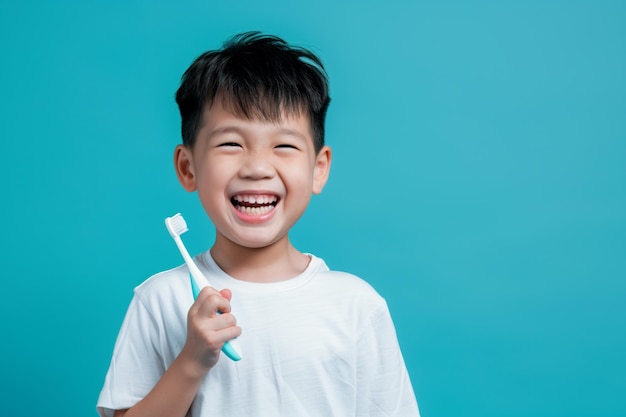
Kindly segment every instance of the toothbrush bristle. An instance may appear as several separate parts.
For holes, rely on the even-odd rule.
[[[168,225],[168,229],[173,233],[177,235],[180,235],[188,231],[188,228],[185,220],[179,212],[175,215],[167,218],[166,221]]]

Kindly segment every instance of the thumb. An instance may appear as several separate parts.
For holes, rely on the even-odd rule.
[[[232,296],[232,292],[228,289],[223,289],[219,291],[221,295],[229,301],[231,300]]]

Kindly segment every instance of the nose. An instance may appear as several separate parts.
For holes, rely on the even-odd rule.
[[[275,174],[275,170],[269,157],[262,152],[253,152],[247,154],[243,162],[239,171],[240,178],[257,180],[264,179],[271,179]]]

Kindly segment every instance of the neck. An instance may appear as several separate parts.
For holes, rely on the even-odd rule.
[[[287,238],[281,240],[266,247],[258,248],[249,248],[238,245],[218,234],[215,243],[210,252],[214,260],[220,268],[232,277],[243,281],[267,283],[286,280],[294,277],[302,273],[308,265],[310,258],[297,250]]]

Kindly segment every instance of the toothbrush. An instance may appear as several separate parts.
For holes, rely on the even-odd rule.
[[[207,279],[198,268],[189,254],[180,237],[184,233],[188,230],[186,222],[181,214],[177,212],[174,216],[165,218],[165,223],[168,230],[175,242],[190,272],[191,283],[194,300],[196,299],[201,289],[210,285]],[[222,348],[222,352],[233,361],[238,361],[242,358],[240,354],[241,350],[236,340],[232,340],[226,342]]]

